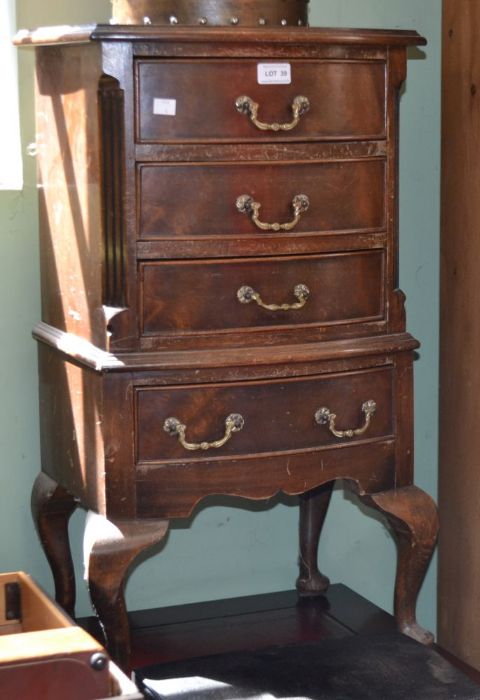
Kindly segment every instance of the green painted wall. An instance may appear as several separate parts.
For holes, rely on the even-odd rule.
[[[426,50],[412,52],[407,85],[402,98],[400,192],[401,226],[401,285],[408,295],[408,329],[423,342],[416,368],[416,482],[435,496],[437,455],[437,403],[439,163],[440,45],[441,2],[434,0],[311,0],[311,25],[415,28],[430,41]],[[0,326],[3,334],[0,349],[0,438],[3,476],[0,497],[0,565],[2,571],[21,569],[31,572],[47,590],[53,590],[50,573],[34,534],[29,511],[30,486],[39,468],[39,447],[35,348],[29,332],[39,318],[37,219],[34,162],[27,158],[23,193],[0,192]],[[128,605],[133,609],[287,589],[293,586],[296,575],[297,541],[297,508],[294,502],[279,498],[266,505],[244,506],[217,498],[210,507],[200,507],[189,528],[184,524],[175,525],[160,555],[148,559],[132,574],[127,591]],[[335,581],[342,581],[386,609],[391,609],[394,572],[394,544],[384,525],[340,491],[334,496],[320,550],[322,569]],[[108,2],[57,0],[39,4],[36,0],[17,0],[18,27],[106,20],[110,7]],[[32,89],[32,52],[20,51],[22,130],[24,147],[34,140]],[[432,629],[435,624],[435,574],[432,566],[420,596],[419,620]],[[74,516],[71,528],[76,562],[80,563],[83,513]],[[80,615],[90,610],[78,565]]]

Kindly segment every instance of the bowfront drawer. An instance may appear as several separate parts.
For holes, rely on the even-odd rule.
[[[379,368],[304,379],[271,380],[241,384],[202,385],[183,387],[170,387],[138,388],[136,392],[136,406],[137,464],[210,460],[215,457],[231,457],[311,450],[361,441],[392,437],[392,396],[393,374],[391,368]]]
[[[385,62],[300,60],[285,63],[268,61],[269,65],[246,59],[242,60],[140,60],[136,62],[137,141],[143,143],[166,142],[222,141],[306,139],[376,139],[385,137]]]
[[[263,329],[292,326],[339,325],[355,322],[363,322],[381,319],[384,315],[383,279],[384,252],[381,248],[358,252],[288,257],[224,260],[154,261],[140,263],[142,302],[141,314],[143,335],[181,335],[228,332],[237,329]]]
[[[334,478],[353,479],[363,489],[377,491],[394,486],[395,444],[395,370],[388,366],[300,379],[267,380],[239,384],[229,383],[175,387],[137,387],[135,394],[136,469],[135,474],[137,513],[139,517],[186,517],[200,500],[210,494],[236,495],[258,499],[271,497],[280,491],[293,495],[304,492]]]
[[[316,163],[271,162],[223,164],[142,164],[138,166],[137,175],[139,208],[138,235],[140,239],[211,237],[239,235],[256,236],[280,231],[286,235],[290,233],[379,230],[385,227],[385,162],[382,158]]]

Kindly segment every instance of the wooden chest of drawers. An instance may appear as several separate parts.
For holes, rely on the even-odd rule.
[[[87,526],[89,588],[114,657],[128,664],[128,627],[122,588],[127,569],[141,551],[162,539],[172,518],[189,516],[201,498],[217,493],[262,500],[280,492],[300,496],[300,593],[322,594],[329,582],[317,569],[317,544],[335,478],[346,479],[362,500],[386,513],[400,546],[394,609],[401,629],[424,642],[432,639],[415,621],[415,600],[437,536],[436,508],[429,497],[413,485],[412,361],[417,342],[405,332],[404,296],[397,288],[397,95],[405,76],[406,47],[423,41],[415,32],[319,30],[101,26],[76,29],[65,35],[25,33],[20,42],[37,44],[37,98],[41,224],[43,320],[33,332],[39,342],[43,470],[34,487],[33,508],[40,535],[54,572],[59,602],[71,611],[75,600],[66,524],[78,503],[92,511]]]

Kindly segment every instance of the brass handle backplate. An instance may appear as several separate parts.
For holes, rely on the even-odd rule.
[[[304,194],[298,194],[292,200],[292,206],[294,217],[291,221],[283,224],[277,223],[267,223],[260,221],[259,214],[261,204],[257,202],[250,195],[244,194],[238,197],[236,201],[236,206],[239,212],[244,213],[251,214],[252,220],[258,228],[264,231],[289,231],[293,229],[299,221],[302,213],[307,211],[310,205],[309,198]]]
[[[301,96],[296,96],[291,105],[293,117],[292,121],[285,123],[277,123],[279,122],[267,123],[263,122],[258,119],[259,104],[249,97],[244,95],[238,97],[235,102],[235,106],[238,112],[249,115],[251,121],[259,130],[266,131],[287,131],[291,130],[297,126],[302,115],[308,111],[310,107],[310,103],[307,97]]]
[[[303,284],[299,284],[294,287],[293,294],[299,300],[295,303],[289,304],[267,304],[263,302],[259,293],[255,291],[252,287],[244,285],[237,290],[237,297],[240,302],[244,304],[248,304],[254,301],[262,308],[273,311],[284,310],[293,310],[302,308],[307,301],[310,294],[310,292],[307,286]]]
[[[191,451],[217,449],[226,444],[230,439],[233,433],[241,431],[244,426],[244,418],[239,414],[230,414],[225,420],[225,433],[222,439],[211,442],[191,443],[186,440],[186,426],[178,419],[174,417],[170,417],[165,420],[163,428],[170,436],[177,436],[180,443],[184,448]]]
[[[352,438],[364,434],[369,427],[372,419],[377,407],[375,400],[368,400],[362,404],[362,411],[365,416],[365,421],[363,426],[356,429],[342,430],[338,430],[335,428],[336,414],[332,413],[328,408],[324,407],[318,409],[315,414],[315,420],[317,424],[323,425],[327,425],[331,433],[338,438]]]

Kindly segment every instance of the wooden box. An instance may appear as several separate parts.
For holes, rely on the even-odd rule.
[[[142,698],[135,686],[109,659],[103,647],[92,637],[77,625],[54,603],[48,597],[26,573],[18,572],[0,574],[0,685],[2,697],[23,700],[53,700],[59,698],[68,698],[72,700],[91,700],[103,698],[121,698],[125,700],[138,700]]]

